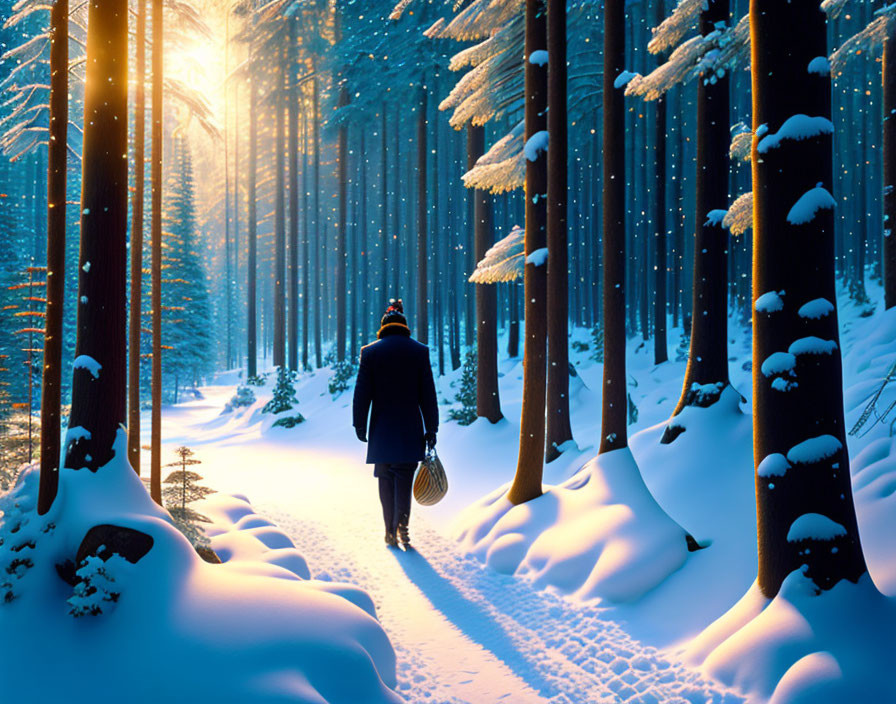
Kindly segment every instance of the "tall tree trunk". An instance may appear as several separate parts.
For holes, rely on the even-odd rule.
[[[302,259],[303,263],[303,299],[301,307],[302,313],[302,367],[306,370],[310,369],[309,358],[309,343],[310,321],[311,291],[310,238],[310,210],[308,202],[308,175],[309,165],[308,160],[309,148],[307,112],[303,110],[302,123],[303,127],[302,134],[303,141],[302,162],[302,197],[304,216],[304,221],[302,245],[303,253]]]
[[[369,337],[369,305],[370,249],[368,221],[367,160],[366,132],[362,128],[360,136],[361,143],[358,163],[359,179],[359,195],[360,201],[358,218],[360,230],[359,235],[360,241],[359,245],[360,255],[361,280],[360,289],[357,295],[360,307],[361,316],[360,333],[362,344],[367,344]]]
[[[548,180],[547,195],[547,312],[548,357],[547,374],[547,410],[545,460],[549,463],[561,455],[560,447],[572,440],[569,405],[569,373],[568,336],[569,300],[568,251],[568,176],[566,10],[566,0],[547,0],[548,50],[548,130],[550,137],[550,145],[547,156]]]
[[[321,256],[322,240],[321,236],[320,189],[320,104],[319,97],[320,91],[319,80],[316,75],[312,82],[312,137],[313,155],[312,212],[314,220],[314,239],[312,268],[314,272],[312,303],[314,309],[315,349],[315,366],[319,368],[323,367],[320,275],[321,271],[321,258],[326,266],[326,252]],[[316,72],[317,66],[312,68]]]
[[[753,315],[753,395],[759,564],[758,585],[766,597],[774,598],[786,576],[806,565],[806,575],[821,589],[828,589],[844,578],[854,582],[866,572],[852,499],[843,410],[841,354],[839,346],[834,269],[834,200],[829,191],[833,184],[830,74],[806,72],[806,67],[815,57],[827,55],[825,17],[816,0],[751,0],[753,115],[754,131],[766,124],[766,136],[754,138],[752,161],[754,202]],[[801,113],[830,126],[830,131],[803,140],[775,139],[786,120]],[[806,523],[811,518],[829,534],[821,536]],[[766,297],[757,310],[756,299]]]
[[[677,415],[688,405],[710,406],[718,399],[722,388],[728,384],[727,323],[728,307],[727,275],[728,231],[722,225],[722,217],[729,206],[727,188],[729,168],[728,152],[730,143],[729,120],[729,80],[727,74],[723,77],[713,77],[713,82],[705,81],[702,75],[697,80],[697,112],[696,235],[694,246],[693,306],[689,357],[681,396],[672,416]],[[716,23],[729,21],[729,0],[710,0],[701,16],[701,31],[705,35],[716,30]],[[663,435],[662,442],[672,442],[681,430],[670,426]],[[717,391],[707,392],[707,385],[718,384]]]
[[[161,411],[162,377],[161,363],[162,349],[162,316],[161,289],[162,249],[163,129],[164,33],[164,0],[153,0],[152,63],[152,85],[151,100],[152,104],[151,151],[151,254],[152,362],[151,373],[151,443],[150,492],[152,499],[161,505]]]
[[[289,281],[288,287],[289,295],[288,318],[288,365],[291,371],[299,370],[298,347],[298,326],[299,306],[298,285],[299,263],[299,188],[298,165],[299,161],[298,126],[298,93],[295,80],[296,62],[293,49],[288,52],[287,65],[287,73],[289,82],[287,91],[288,109],[289,199]],[[289,26],[290,47],[296,47],[297,20],[292,19]]]
[[[428,95],[427,89],[422,87],[417,120],[417,261],[416,316],[415,327],[417,339],[424,344],[428,344],[429,337],[428,324],[428,257],[427,234],[428,223],[427,202],[427,117]]]
[[[530,255],[546,247],[546,224],[547,156],[544,151],[530,148],[546,136],[547,118],[548,71],[546,62],[531,60],[547,50],[547,26],[544,0],[526,0],[525,55],[525,131],[527,150],[525,198],[525,251],[527,260],[524,277],[525,295],[525,328],[523,396],[520,427],[520,449],[515,477],[507,498],[514,504],[523,503],[541,495],[545,436],[547,267],[542,263],[529,261]]]
[[[654,191],[652,200],[654,208],[653,219],[655,249],[654,282],[654,363],[658,365],[668,361],[667,328],[667,239],[666,216],[666,145],[667,99],[664,94],[655,103],[655,114]],[[654,0],[654,26],[659,26],[665,18],[665,3],[661,0]],[[661,55],[657,61],[657,67],[665,63],[665,57]]]
[[[284,74],[290,72],[281,65],[275,68],[276,78],[275,94],[273,101],[275,112],[275,182],[274,186],[275,212],[275,253],[273,286],[273,364],[279,368],[286,365],[286,280],[286,230],[284,201],[285,193],[285,161]],[[282,53],[277,58],[283,61],[284,57]]]
[[[606,0],[604,14],[603,125],[602,233],[603,239],[603,307],[604,359],[601,438],[599,452],[603,453],[627,447],[627,399],[625,277],[626,260],[625,217],[625,145],[623,137],[625,122],[622,88],[615,88],[614,82],[624,68],[625,52],[625,0]]]
[[[380,254],[382,265],[378,302],[382,308],[391,295],[389,289],[389,268],[396,265],[390,260],[390,236],[388,222],[389,205],[388,200],[389,191],[388,190],[389,176],[386,103],[383,103],[381,110],[381,163],[380,167],[381,191],[381,244],[382,250]],[[395,188],[397,188],[397,178],[396,183]]]
[[[47,271],[44,357],[41,390],[41,457],[38,508],[39,514],[43,515],[50,509],[57,493],[61,450],[60,443],[61,421],[61,371],[63,339],[66,226],[68,94],[68,0],[56,0],[51,12],[51,43],[50,70],[51,76],[48,154],[47,209]]]
[[[883,92],[883,142],[882,149],[883,167],[884,235],[882,243],[885,303],[887,310],[896,304],[896,231],[896,164],[896,19],[891,17],[887,23],[883,54],[882,76]]]
[[[501,411],[498,383],[497,296],[496,284],[475,284],[476,295],[477,343],[477,416],[486,418],[492,423],[496,423],[504,417]],[[481,261],[493,243],[492,196],[485,190],[471,189],[474,205],[473,225],[474,233],[474,247],[476,262]],[[484,153],[485,141],[485,127],[469,124],[467,128],[468,150],[468,170],[472,169],[479,157]]]
[[[335,279],[337,308],[336,313],[337,362],[345,361],[346,349],[347,303],[346,282],[346,260],[347,252],[346,243],[348,183],[348,128],[344,119],[340,124],[338,135],[338,159],[339,203],[338,224],[336,230],[336,272]],[[349,93],[344,79],[339,89],[338,108],[345,108],[349,103]]]
[[[126,422],[127,357],[126,352],[127,328],[126,304],[128,184],[127,139],[128,52],[128,8],[126,0],[95,0],[89,7],[84,107],[85,111],[82,166],[81,222],[76,357],[73,375],[71,416],[65,455],[65,467],[76,470],[84,468],[94,472],[113,459],[119,427]]]
[[[257,377],[257,341],[258,333],[257,310],[257,245],[258,233],[257,210],[257,161],[258,139],[257,111],[258,107],[258,90],[257,79],[250,75],[249,132],[248,179],[247,189],[248,209],[247,223],[248,233],[247,289],[247,377]],[[255,53],[252,47],[249,53]]]
[[[224,97],[224,118],[223,145],[225,192],[224,224],[225,236],[225,313],[226,317],[225,328],[225,364],[227,369],[232,368],[233,357],[232,342],[233,313],[232,306],[232,284],[233,278],[231,262],[231,193],[229,147],[229,133],[230,127],[229,112],[230,104],[228,93],[229,82],[226,78],[223,85]],[[228,9],[225,19],[225,39],[224,72],[225,76],[230,76],[230,13]]]

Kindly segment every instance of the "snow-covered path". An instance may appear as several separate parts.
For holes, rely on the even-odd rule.
[[[295,430],[261,434],[259,423],[237,423],[218,416],[231,389],[210,389],[206,399],[172,409],[165,413],[164,435],[168,449],[185,443],[196,450],[206,482],[220,491],[247,495],[257,510],[284,531],[307,560],[315,578],[354,583],[369,592],[398,656],[399,692],[410,702],[489,704],[501,702],[575,704],[598,702],[660,703],[739,702],[743,699],[629,637],[616,623],[602,618],[601,612],[531,588],[525,581],[499,574],[458,553],[453,543],[428,525],[425,509],[415,506],[410,528],[415,552],[388,550],[382,540],[381,517],[375,481],[348,426],[348,413],[320,413]]]

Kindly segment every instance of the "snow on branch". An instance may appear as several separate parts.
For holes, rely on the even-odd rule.
[[[848,39],[832,54],[831,59],[832,76],[836,78],[840,77],[850,60],[854,58],[877,50],[882,46],[886,36],[888,23],[896,18],[896,5],[891,5],[881,11],[879,15],[862,30]]]
[[[627,84],[625,94],[629,96],[639,96],[647,100],[656,100],[669,90],[677,85],[684,83],[692,78],[694,69],[699,61],[711,47],[702,36],[695,36],[678,46],[673,52],[667,61],[646,76],[637,74]]]
[[[473,283],[484,284],[513,281],[523,276],[526,260],[524,248],[525,232],[522,227],[515,226],[509,234],[494,245],[487,251],[485,256],[478,264],[469,281]]]
[[[458,13],[440,33],[440,37],[464,41],[485,39],[516,16],[521,16],[524,8],[523,0],[475,0]]]
[[[741,235],[753,227],[753,192],[748,192],[741,195],[733,202],[723,220],[722,225],[730,231],[732,235]]]
[[[474,167],[462,177],[466,188],[476,188],[494,193],[502,193],[522,187],[525,182],[526,163],[525,150],[525,122],[521,121],[504,137],[493,145],[488,152],[478,159]]]
[[[743,122],[739,122],[732,127],[732,139],[729,151],[729,156],[732,162],[741,161],[751,161],[752,142],[753,134]]]
[[[653,37],[648,46],[648,51],[654,55],[668,50],[677,44],[690,32],[697,28],[699,17],[705,6],[706,0],[679,0],[678,4],[672,14],[657,27],[652,30]]]
[[[850,0],[824,0],[821,4],[821,9],[827,14],[830,19],[834,19],[838,18],[849,1]]]

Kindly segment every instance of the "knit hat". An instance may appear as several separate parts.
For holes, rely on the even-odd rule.
[[[379,340],[384,334],[390,334],[396,332],[403,334],[410,334],[407,321],[403,313],[403,304],[401,299],[390,299],[389,304],[381,320],[381,326],[377,336]]]

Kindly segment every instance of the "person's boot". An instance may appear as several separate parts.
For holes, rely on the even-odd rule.
[[[398,547],[398,542],[395,534],[390,531],[386,531],[385,536],[385,542],[388,547]]]
[[[402,523],[398,525],[397,533],[402,545],[406,550],[411,548],[409,534],[409,528],[406,523]]]

